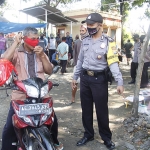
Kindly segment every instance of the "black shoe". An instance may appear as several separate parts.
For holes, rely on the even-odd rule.
[[[94,140],[93,136],[92,138],[83,137],[83,138],[78,141],[76,145],[79,146],[81,146],[85,144],[90,141]]]
[[[135,80],[130,80],[132,81],[128,82],[128,84],[135,84]]]
[[[140,88],[147,88],[149,86],[145,85],[141,85]]]
[[[115,144],[111,141],[104,141],[104,145],[106,145],[106,147],[110,150],[116,149],[115,148]]]

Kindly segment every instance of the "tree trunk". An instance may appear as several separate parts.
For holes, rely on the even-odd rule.
[[[50,5],[50,0],[48,0],[48,5]]]
[[[142,47],[140,59],[140,63],[139,63],[137,72],[136,79],[134,94],[134,98],[132,111],[131,114],[132,112],[132,116],[137,117],[138,117],[138,112],[139,100],[139,96],[140,86],[142,73],[144,62],[145,55],[147,50],[148,44],[150,37],[150,24],[149,26],[149,30],[148,28],[147,36],[146,36]]]

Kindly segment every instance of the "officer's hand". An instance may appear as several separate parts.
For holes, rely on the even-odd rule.
[[[73,91],[76,87],[77,80],[76,82],[76,80],[72,80],[71,86]]]
[[[118,94],[121,94],[119,95],[123,94],[124,88],[123,86],[117,86],[117,90]]]
[[[44,52],[42,47],[40,46],[35,46],[34,50],[33,50],[37,55],[42,56],[44,55]]]

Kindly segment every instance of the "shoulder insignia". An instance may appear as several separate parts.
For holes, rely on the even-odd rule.
[[[83,41],[88,40],[89,37],[90,39],[90,36],[88,35],[81,40]]]
[[[103,36],[110,42],[114,42],[114,39],[104,34]]]
[[[87,38],[90,37],[88,34],[87,36],[82,39],[85,39]]]

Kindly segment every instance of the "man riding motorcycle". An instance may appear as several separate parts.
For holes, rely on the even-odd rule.
[[[23,37],[24,43],[22,44],[18,47],[17,46],[21,43],[22,39],[21,35],[17,35],[15,38],[15,41],[10,48],[6,50],[6,51],[2,56],[2,58],[7,59],[11,61],[15,67],[18,74],[18,79],[20,80],[24,80],[29,78],[38,77],[44,80],[44,73],[49,74],[49,76],[52,72],[53,66],[50,62],[49,59],[44,52],[42,47],[38,46],[39,39],[38,30],[32,27],[28,27],[24,29],[23,33]],[[14,113],[14,111],[12,107],[12,103],[10,103],[10,107],[8,115],[5,126],[4,127],[2,135],[2,146],[1,150],[16,150],[17,148],[18,147],[12,145],[12,143],[17,142],[17,139],[12,122],[12,117]],[[57,118],[55,114],[54,116],[54,122],[51,128],[52,138],[55,145],[56,150],[63,150],[63,144],[60,143],[57,138],[58,134],[58,127]],[[19,99],[20,100],[25,100],[26,96],[25,94],[19,91],[13,91],[11,95],[11,100]]]

